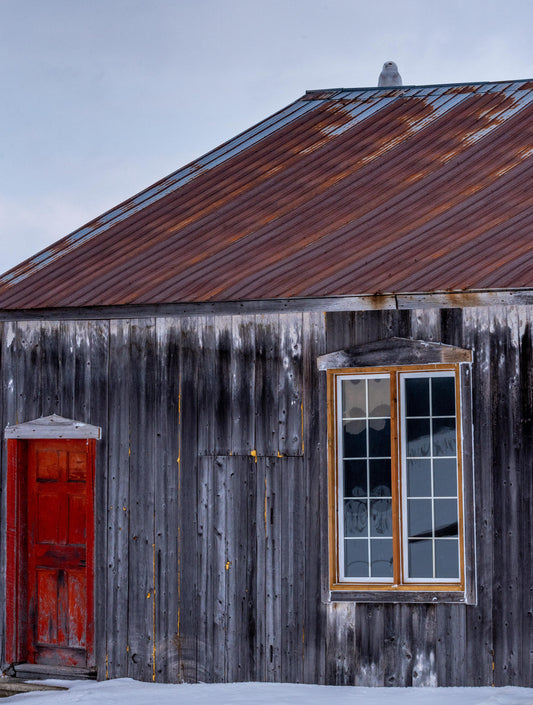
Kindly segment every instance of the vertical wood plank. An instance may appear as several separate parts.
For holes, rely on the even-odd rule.
[[[233,351],[232,346],[232,316],[217,316],[215,320],[215,342],[216,348],[213,385],[214,401],[214,440],[215,446],[214,451],[215,455],[229,455],[232,451],[231,445],[232,417],[233,410],[231,404],[232,395],[231,390],[232,382],[231,371]]]
[[[277,384],[278,374],[277,362],[279,354],[278,340],[279,318],[278,314],[264,314],[256,316],[256,367],[255,372],[256,390],[256,399],[255,404],[256,412],[255,431],[257,451],[258,456],[276,456],[279,451],[279,433],[277,413],[278,405],[278,388]]]
[[[411,610],[413,621],[413,635],[412,650],[414,654],[412,676],[412,685],[422,687],[434,687],[438,685],[437,679],[436,660],[435,662],[437,634],[436,612],[437,606],[431,604],[411,605]]]
[[[254,399],[255,375],[255,316],[233,316],[232,324],[233,353],[231,357],[231,370],[230,374],[231,384],[231,450],[233,454],[249,456],[255,448],[255,403]]]
[[[198,421],[197,398],[199,346],[197,323],[194,318],[182,318],[181,323],[180,394],[180,455],[178,488],[179,496],[178,556],[179,590],[178,640],[179,646],[178,657],[180,681],[195,682],[197,678],[197,620],[198,598],[197,571],[198,549],[197,545],[198,531],[197,505],[198,487],[198,450],[196,436]]]
[[[519,512],[520,506],[520,481],[517,458],[521,442],[519,410],[519,358],[517,346],[518,330],[518,320],[515,306],[495,310],[494,323],[497,346],[493,366],[494,379],[497,391],[493,398],[493,418],[494,430],[498,437],[494,452],[495,461],[493,482],[494,490],[495,554],[499,557],[494,566],[494,608],[493,612],[495,680],[496,685],[516,685],[520,682],[519,663],[522,646],[522,627],[524,599],[521,577],[523,561]]]
[[[385,686],[385,670],[382,663],[384,626],[385,620],[385,605],[377,604],[357,604],[355,612],[354,628],[355,632],[355,652],[357,656],[357,667],[354,680],[354,685],[361,686]],[[401,634],[405,637],[405,631]]]
[[[325,646],[326,640],[326,615],[322,595],[327,595],[329,587],[328,565],[327,478],[327,439],[325,406],[326,402],[326,386],[325,375],[318,372],[316,358],[326,351],[325,321],[323,313],[310,313],[303,316],[303,335],[304,443],[305,501],[305,587],[303,591],[304,613],[304,625],[302,638],[304,643],[304,669],[303,678],[306,683],[325,684],[326,660]]]
[[[108,464],[107,545],[106,638],[106,678],[124,677],[128,672],[129,649],[128,630],[129,596],[130,585],[129,581],[130,487],[129,438],[130,410],[130,378],[124,372],[129,369],[130,320],[117,320],[110,323],[109,340],[109,379]],[[122,380],[118,385],[115,381]]]
[[[214,471],[213,457],[201,456],[198,460],[198,552],[197,574],[198,596],[197,657],[198,664],[197,671],[197,679],[202,682],[214,682],[214,625],[215,603],[215,588],[218,576],[214,574],[212,566],[215,556],[214,542],[215,538],[214,521],[215,502]]]
[[[493,594],[493,571],[494,555],[492,470],[493,464],[492,450],[493,446],[491,358],[491,329],[488,309],[464,309],[463,318],[463,337],[465,346],[473,350],[474,362],[472,369],[474,456],[474,468],[476,532],[477,593],[478,605],[466,611],[466,660],[471,683],[476,686],[491,685],[493,678],[493,630],[492,626]]]
[[[216,364],[216,343],[215,316],[206,316],[201,323],[201,343],[202,353],[200,363],[202,372],[198,380],[198,403],[201,413],[198,418],[198,451],[200,455],[215,455],[215,430],[216,426],[215,411],[215,386]]]
[[[303,452],[303,396],[302,341],[302,314],[284,314],[279,316],[279,357],[278,368],[279,372],[278,393],[279,437],[279,452],[285,456],[301,456]]]
[[[227,670],[226,655],[227,611],[226,574],[227,553],[226,534],[227,529],[226,500],[227,458],[220,456],[213,459],[213,484],[214,492],[212,496],[213,507],[212,540],[212,549],[210,570],[213,577],[212,607],[213,611],[213,632],[212,643],[213,659],[212,682],[225,682]]]
[[[250,529],[248,507],[248,484],[250,477],[249,469],[252,459],[248,457],[236,456],[227,458],[226,499],[226,543],[227,547],[226,576],[227,615],[226,650],[226,678],[229,682],[246,681],[251,679],[250,663],[253,659],[249,630],[251,616],[250,611],[251,606],[248,594],[248,536]]]
[[[255,540],[255,586],[254,590],[255,606],[255,635],[254,642],[255,678],[259,681],[266,681],[267,663],[270,654],[267,642],[267,569],[266,565],[267,543],[267,470],[265,459],[255,456],[252,468],[253,479],[251,485],[255,495],[255,527],[256,531]]]
[[[440,342],[441,338],[441,311],[438,309],[424,309],[416,310],[410,311],[410,322],[408,336],[417,339],[434,342]]]
[[[180,360],[181,338],[180,322],[171,318],[159,318],[156,322],[158,361],[156,396],[158,404],[155,457],[155,555],[156,654],[156,682],[177,682],[180,678],[179,668],[180,646],[178,635],[178,612],[181,599],[178,560],[178,530],[179,524],[178,499],[181,423]]]
[[[327,653],[326,658],[326,680],[328,684],[341,685],[353,685],[355,677],[354,668],[354,652],[355,620],[356,604],[348,602],[329,603],[327,608],[328,622],[328,628],[326,646]]]
[[[93,369],[93,364],[91,347],[92,343],[97,341],[93,334],[96,330],[94,324],[91,326],[92,322],[80,321],[73,322],[74,334],[74,396],[72,414],[72,418],[84,421],[89,418],[91,409],[91,396],[93,388],[92,379],[93,374],[98,375],[99,371]],[[101,360],[104,365],[106,360]],[[96,362],[100,362],[97,358]]]
[[[521,505],[519,511],[521,519],[520,526],[521,554],[523,558],[522,581],[522,592],[524,603],[522,614],[522,647],[519,655],[520,661],[521,684],[529,684],[533,683],[533,626],[533,595],[527,586],[533,585],[533,558],[531,550],[531,538],[533,534],[533,474],[528,469],[533,467],[533,444],[527,441],[533,437],[533,338],[532,334],[533,314],[531,307],[522,306],[518,308],[519,320],[520,366],[520,408],[521,412],[520,427],[522,442],[519,447],[520,459],[520,489]]]
[[[281,583],[281,680],[285,682],[303,682],[303,672],[304,654],[303,650],[304,618],[302,607],[302,592],[305,582],[305,480],[303,459],[289,457],[280,460],[281,480],[280,514],[281,530],[280,564]]]
[[[41,324],[41,368],[42,400],[41,411],[39,415],[44,416],[60,413],[60,366],[59,353],[60,323],[57,321],[46,321]]]
[[[266,629],[266,681],[271,682],[279,682],[281,678],[281,643],[282,637],[280,628],[282,615],[281,608],[282,591],[281,584],[282,523],[285,519],[282,514],[282,497],[281,469],[278,459],[269,457],[265,459],[266,479],[266,569],[265,583],[266,591],[266,617],[265,621]]]
[[[102,438],[96,442],[95,469],[95,560],[95,655],[97,671],[100,678],[105,678],[106,668],[106,627],[108,616],[106,612],[107,604],[106,594],[108,569],[107,564],[108,548],[107,550],[108,464],[109,422],[108,415],[109,375],[109,323],[105,321],[90,321],[87,330],[90,352],[89,365],[84,365],[87,371],[84,375],[86,385],[90,386],[90,392],[84,391],[87,407],[87,421],[102,428]]]
[[[155,390],[156,386],[155,371],[155,354],[156,346],[154,321],[150,319],[138,319],[130,322],[130,351],[129,372],[130,402],[130,516],[128,637],[129,647],[128,675],[139,680],[152,680],[154,676],[154,613],[153,609],[154,593],[153,550],[155,541],[154,532],[154,422],[156,410]]]
[[[254,681],[261,680],[261,642],[262,637],[260,612],[264,603],[258,589],[259,585],[258,574],[264,570],[263,554],[260,548],[260,537],[263,533],[261,528],[258,524],[258,508],[262,507],[262,493],[264,493],[264,483],[258,472],[258,465],[255,458],[247,457],[241,460],[242,472],[247,474],[246,490],[247,494],[245,498],[246,503],[247,529],[244,537],[246,562],[244,568],[245,573],[244,580],[246,599],[243,617],[243,638],[242,661],[247,664],[243,674],[243,680]]]
[[[40,322],[23,321],[18,324],[17,329],[15,346],[17,353],[15,364],[17,383],[17,402],[16,423],[20,423],[37,418],[42,415],[42,378],[41,357],[42,353],[41,338],[41,326]]]
[[[330,352],[343,349],[348,348],[358,343],[359,339],[356,333],[356,324],[359,314],[352,312],[336,312],[332,313],[326,313],[322,314],[324,318],[325,332],[327,343],[327,352]]]
[[[76,349],[76,326],[74,321],[60,321],[58,360],[59,364],[59,414],[67,418],[76,419],[74,411],[75,397],[76,399],[75,385]],[[79,420],[85,420],[81,416]]]

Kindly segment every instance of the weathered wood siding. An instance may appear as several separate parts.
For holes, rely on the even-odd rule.
[[[532,310],[526,306],[484,308],[315,313],[288,313],[65,321],[0,322],[2,392],[0,426],[54,413],[102,426],[104,439],[98,443],[96,494],[96,652],[99,678],[124,676],[157,681],[215,681],[260,680],[369,685],[533,685],[533,564],[531,559],[533,458]],[[476,484],[478,605],[425,605],[327,603],[327,498],[325,374],[317,371],[317,355],[390,336],[410,337],[473,348],[474,435]],[[0,573],[5,576],[5,530],[0,551]],[[4,591],[0,589],[1,632],[4,624]],[[5,449],[3,445],[1,487],[5,486]],[[5,496],[2,492],[1,521],[5,516]]]

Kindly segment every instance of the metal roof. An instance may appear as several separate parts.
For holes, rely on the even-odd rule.
[[[311,91],[286,108],[127,201],[0,277],[0,309],[244,300],[369,294],[533,288],[533,80],[511,82]]]

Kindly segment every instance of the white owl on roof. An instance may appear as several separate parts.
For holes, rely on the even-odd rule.
[[[394,61],[386,61],[383,66],[383,68],[379,76],[378,83],[378,87],[398,86],[402,86],[402,79],[398,71],[398,67]]]

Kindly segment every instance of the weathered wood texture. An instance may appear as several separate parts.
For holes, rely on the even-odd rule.
[[[2,427],[53,413],[102,427],[103,439],[97,442],[96,513],[96,654],[99,678],[124,676],[161,681],[222,681],[251,680],[376,685],[533,685],[532,565],[533,391],[532,309],[524,305],[486,308],[400,310],[176,316],[110,320],[14,321],[0,323],[2,392],[0,414]],[[477,605],[328,603],[327,585],[327,467],[325,374],[317,369],[317,356],[394,336],[417,339],[471,349],[475,464]],[[5,575],[5,530],[1,535],[0,570]],[[0,631],[4,632],[4,590],[0,590]],[[2,446],[1,490],[5,487],[6,455]],[[2,491],[0,519],[5,522],[5,497]]]

